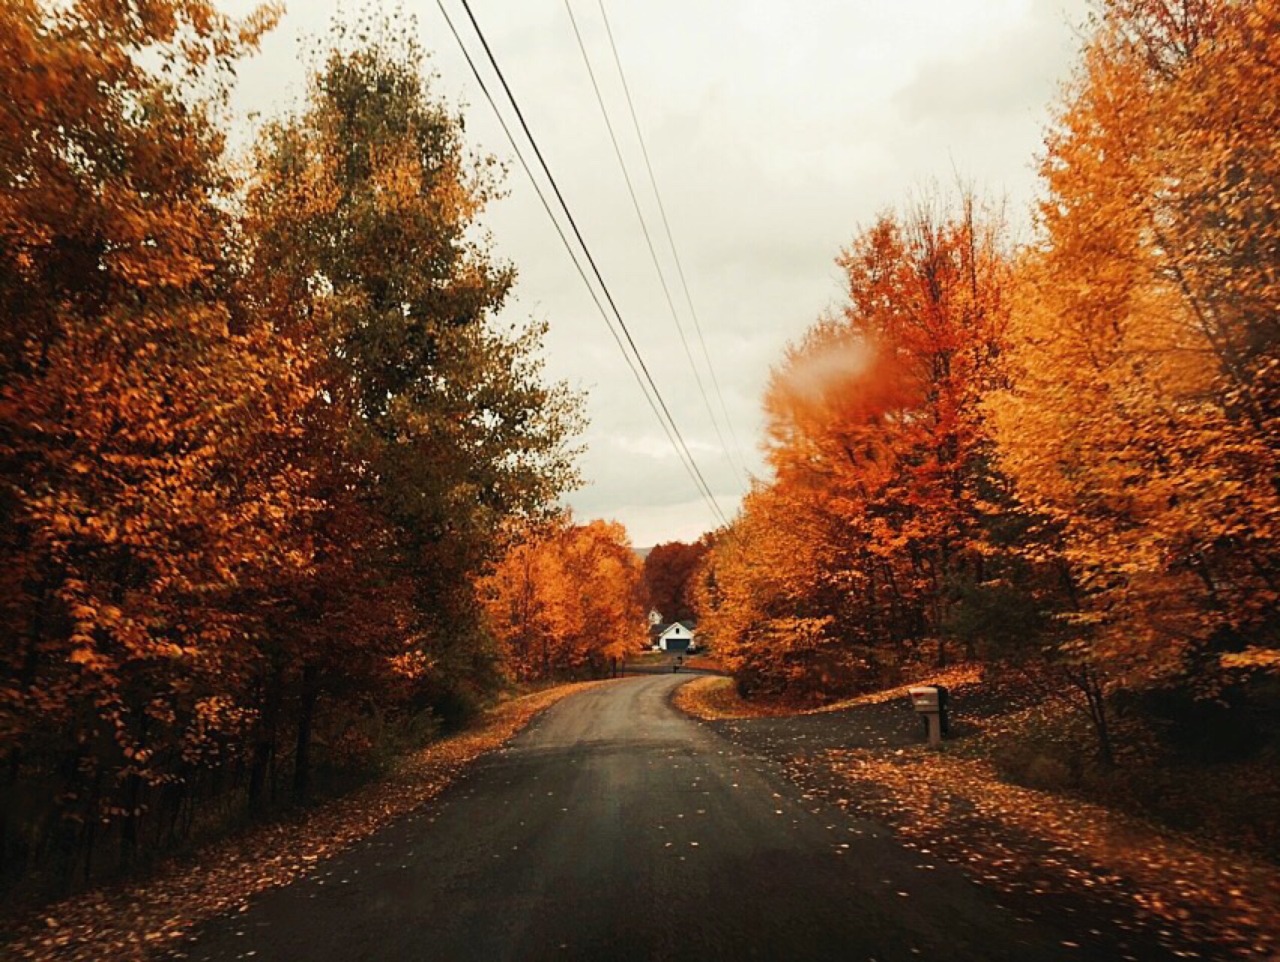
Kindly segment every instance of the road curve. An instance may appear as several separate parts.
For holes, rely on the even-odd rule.
[[[179,956],[194,960],[572,960],[1002,960],[1080,959],[1060,943],[1072,935],[1018,921],[957,871],[896,844],[883,828],[805,798],[767,762],[744,752],[672,708],[668,698],[683,676],[656,676],[617,681],[559,702],[505,748],[488,756],[433,803],[320,866],[310,878],[262,895],[243,913],[205,925]]]

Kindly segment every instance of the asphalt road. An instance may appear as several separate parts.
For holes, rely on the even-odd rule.
[[[621,680],[561,701],[504,749],[485,758],[434,802],[318,868],[311,877],[257,898],[246,912],[205,925],[183,952],[192,960],[650,960],[1031,960],[1082,959],[1080,951],[1062,946],[1074,933],[1022,921],[953,868],[899,845],[881,827],[804,797],[764,759],[734,745],[670,707],[669,694],[688,677],[671,675]]]

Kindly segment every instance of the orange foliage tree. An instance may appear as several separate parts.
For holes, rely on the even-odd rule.
[[[1280,534],[1280,467],[1277,463],[1280,306],[1280,138],[1276,92],[1280,87],[1280,5],[1270,0],[1239,2],[1120,0],[1108,4],[1060,111],[1042,168],[1048,195],[1040,207],[1041,238],[1022,258],[1007,361],[1012,386],[990,402],[1001,463],[1023,500],[1063,530],[1062,550],[1080,594],[1074,620],[1078,655],[1123,683],[1176,682],[1214,693],[1225,680],[1223,667],[1278,663],[1277,538]]]
[[[1048,141],[1038,240],[1014,258],[1001,249],[997,223],[982,221],[967,204],[958,217],[887,218],[857,239],[840,261],[849,282],[850,306],[813,328],[776,371],[765,400],[773,483],[758,486],[706,565],[698,593],[704,627],[746,683],[819,696],[926,646],[1049,659],[1089,713],[1107,757],[1106,706],[1111,688],[1162,686],[1232,704],[1252,672],[1280,665],[1276,555],[1280,504],[1277,457],[1280,138],[1275,91],[1280,88],[1280,5],[1274,0],[1113,0],[1104,4]]]
[[[240,586],[271,567],[298,568],[308,559],[291,551],[287,518],[305,507],[292,494],[297,469],[268,456],[308,393],[262,323],[235,315],[228,305],[229,181],[220,159],[224,139],[213,121],[231,64],[271,21],[265,13],[235,24],[204,2],[45,5],[19,0],[0,9],[0,72],[6,92],[0,113],[0,290],[6,317],[0,332],[1,605],[0,743],[8,809],[21,778],[34,808],[4,813],[54,853],[90,849],[100,824],[119,823],[125,856],[136,848],[143,792],[163,786],[240,724],[243,710],[235,695],[245,662],[239,643],[255,615],[235,602]]]
[[[717,535],[715,546],[705,558],[695,579],[694,598],[698,615],[700,643],[710,647],[734,673],[743,692],[835,693],[848,687],[862,667],[854,641],[841,635],[836,623],[841,604],[839,590],[841,565],[848,571],[837,534],[837,524],[820,492],[757,483],[745,499],[739,516]]]
[[[508,672],[518,680],[540,680],[586,673],[601,674],[611,660],[625,657],[644,636],[640,566],[621,524],[596,520],[579,526],[567,518],[526,531],[478,583],[486,611],[488,627],[499,643]]]
[[[994,512],[990,445],[979,402],[998,376],[996,362],[1007,317],[1008,262],[999,244],[998,222],[982,216],[968,199],[956,215],[946,216],[924,204],[905,219],[887,216],[857,238],[840,259],[850,300],[842,313],[817,323],[774,372],[765,399],[768,453],[776,480],[752,492],[738,521],[721,540],[704,577],[701,615],[717,650],[760,685],[818,695],[832,693],[929,645],[939,660],[945,660],[959,584],[987,578],[984,519]]]
[[[693,543],[671,542],[655,545],[644,559],[643,574],[646,603],[650,609],[657,610],[668,623],[695,618],[692,595],[695,573],[712,542],[708,536]]]
[[[505,524],[543,514],[573,477],[568,436],[578,424],[574,398],[541,378],[538,325],[500,332],[492,320],[514,277],[478,240],[476,217],[496,188],[489,160],[468,158],[459,119],[427,93],[419,51],[374,32],[353,43],[340,34],[313,81],[306,109],[269,127],[244,185],[224,157],[223,106],[236,61],[274,20],[270,10],[233,22],[203,0],[159,0],[147,4],[19,1],[0,5],[0,297],[0,633],[0,882],[92,876],[111,840],[126,861],[269,802],[286,777],[305,795],[318,741],[332,766],[365,759],[380,728],[464,713],[502,682],[472,583]]]

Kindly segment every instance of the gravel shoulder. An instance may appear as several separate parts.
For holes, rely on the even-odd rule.
[[[697,680],[678,693],[675,702],[733,745],[771,761],[808,797],[886,826],[904,846],[959,868],[1028,924],[1065,926],[1075,932],[1069,939],[1089,958],[1280,958],[1280,878],[1272,867],[1077,799],[1007,784],[988,766],[954,749],[1025,707],[977,683],[954,686],[952,751],[927,751],[922,726],[905,695],[871,696],[841,708],[800,714],[751,717],[719,680]]]

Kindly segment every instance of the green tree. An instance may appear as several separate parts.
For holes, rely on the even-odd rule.
[[[511,518],[539,516],[575,478],[569,439],[579,424],[577,401],[564,386],[544,383],[539,353],[544,324],[500,330],[494,319],[514,283],[514,269],[495,260],[476,218],[497,193],[497,169],[493,158],[471,155],[463,143],[463,120],[431,94],[420,48],[398,24],[338,29],[311,80],[304,108],[267,128],[256,150],[256,171],[248,200],[254,298],[284,336],[298,340],[315,360],[319,389],[312,459],[330,502],[356,487],[360,510],[377,519],[381,577],[409,585],[407,606],[397,620],[420,663],[419,694],[438,710],[453,714],[499,680],[494,652],[478,622],[473,579],[500,541],[499,532]],[[320,688],[348,675],[346,661],[303,650],[290,670],[306,672]],[[325,537],[336,546],[346,537],[340,530]],[[322,623],[324,611],[312,610],[309,620]]]

